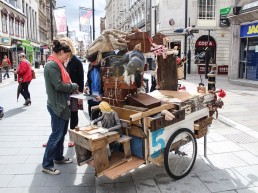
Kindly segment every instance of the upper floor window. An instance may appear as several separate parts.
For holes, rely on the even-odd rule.
[[[15,35],[18,36],[19,36],[19,26],[20,20],[21,19],[17,18],[15,20]]]
[[[198,19],[209,20],[215,20],[215,10],[216,0],[198,0]]]
[[[17,7],[17,0],[9,0],[9,3],[15,7]]]
[[[10,34],[13,35],[14,33],[14,15],[10,15],[9,18],[9,26]]]
[[[20,30],[20,35],[23,39],[24,37],[24,31],[25,21],[23,20],[21,21]]]
[[[8,20],[7,15],[8,14],[7,10],[3,9],[2,9],[1,13],[2,19],[2,32],[7,33],[8,32],[7,29],[7,24]]]

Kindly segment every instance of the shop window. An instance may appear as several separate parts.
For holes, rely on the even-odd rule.
[[[20,27],[20,35],[23,39],[24,37],[24,29],[25,23],[26,22],[22,21]]]
[[[19,36],[19,25],[20,21],[19,23],[19,18],[16,18],[15,21],[15,35],[18,36]]]
[[[6,9],[2,9],[1,13],[2,19],[2,32],[7,33],[8,33],[7,26],[8,18],[7,17],[8,13]]]
[[[15,34],[14,33],[14,17],[15,16],[11,15],[9,17],[9,30],[11,35]]]

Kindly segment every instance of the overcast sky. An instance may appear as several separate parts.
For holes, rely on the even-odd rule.
[[[67,18],[67,22],[69,29],[69,31],[75,30],[79,30],[79,7],[93,8],[92,7],[92,0],[56,0],[56,7],[59,7],[66,6],[65,11]],[[100,17],[104,17],[105,15],[105,10],[106,0],[96,0],[94,1],[95,13],[95,37],[96,39],[99,35],[100,31]],[[92,26],[92,22],[91,20],[91,24]]]

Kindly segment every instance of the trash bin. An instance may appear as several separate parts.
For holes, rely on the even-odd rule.
[[[0,83],[2,83],[2,68],[0,66]]]
[[[35,68],[38,68],[36,69],[41,68],[39,66],[39,62],[37,61],[35,61]]]

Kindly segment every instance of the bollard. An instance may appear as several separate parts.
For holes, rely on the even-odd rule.
[[[2,68],[0,66],[0,83],[2,83]]]
[[[17,74],[15,72],[16,72],[16,68],[14,68],[14,77],[14,81],[17,81]]]
[[[208,78],[208,91],[212,90],[215,91],[216,89],[216,84],[215,86],[216,80],[216,71],[215,73],[216,68],[217,67],[213,66],[211,67],[211,71],[207,74]]]

